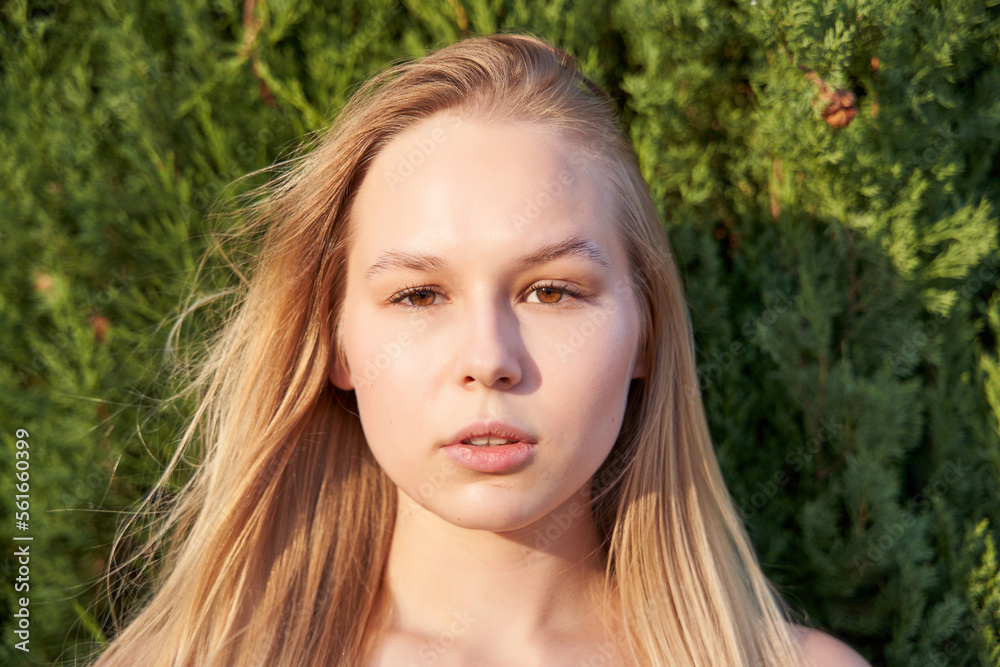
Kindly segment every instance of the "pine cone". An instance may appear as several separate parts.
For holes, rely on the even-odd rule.
[[[111,323],[110,319],[100,314],[96,314],[90,317],[91,324],[94,331],[95,340],[99,343],[104,341]]]
[[[819,89],[819,96],[814,102],[826,104],[821,114],[825,121],[832,127],[837,129],[845,127],[851,122],[858,112],[856,104],[857,98],[853,92],[845,89],[839,89],[831,93],[829,88],[823,80],[813,71],[807,71],[806,78],[816,84]]]
[[[856,104],[857,99],[855,94],[849,90],[839,89],[829,97],[829,103],[823,110],[821,115],[830,126],[838,129],[847,126],[857,114],[858,110]]]

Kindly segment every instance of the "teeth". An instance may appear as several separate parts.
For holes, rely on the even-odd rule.
[[[476,437],[468,439],[465,442],[472,445],[481,446],[491,446],[516,443],[518,440],[511,440],[503,438],[491,436],[486,436],[482,437]]]

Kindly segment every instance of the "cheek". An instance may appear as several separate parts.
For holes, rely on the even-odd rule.
[[[380,318],[376,313],[360,312],[354,320],[363,324],[355,328],[345,339],[352,378],[359,389],[379,390],[420,370],[414,367],[415,348],[420,347],[422,334],[427,327],[426,316],[418,313],[406,318]]]
[[[388,472],[418,456],[414,449],[404,446],[416,436],[429,433],[431,415],[424,396],[429,376],[429,360],[424,339],[426,326],[425,316],[419,314],[405,318],[379,318],[377,313],[359,313],[352,320],[363,325],[349,328],[345,335],[347,356],[364,433],[375,457]]]
[[[573,325],[569,330],[536,345],[539,352],[536,356],[543,387],[538,396],[545,414],[559,416],[556,421],[562,425],[563,435],[571,441],[587,442],[600,459],[610,450],[620,430],[632,374],[638,335],[638,322],[612,312],[592,315]]]
[[[638,343],[638,319],[632,312],[610,309],[591,311],[569,327],[549,336],[539,336],[535,344],[543,374],[551,381],[566,383],[574,386],[576,391],[591,392],[596,396],[613,393],[620,388],[627,388]]]

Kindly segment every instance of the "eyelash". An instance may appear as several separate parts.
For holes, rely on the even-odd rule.
[[[436,291],[433,286],[424,285],[422,286],[409,286],[398,291],[391,296],[387,301],[391,304],[401,305],[405,308],[417,309],[431,307],[429,306],[419,306],[403,303],[405,299],[417,293],[424,292],[430,292],[440,295],[440,292]],[[556,290],[576,299],[582,298],[583,294],[579,291],[567,285],[550,282],[540,282],[530,286],[523,294],[526,295],[538,290],[547,288]],[[559,306],[563,305],[563,299],[556,303],[547,304],[541,303],[544,305]]]

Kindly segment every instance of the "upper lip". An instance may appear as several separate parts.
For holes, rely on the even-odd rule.
[[[484,421],[471,424],[456,432],[444,446],[459,444],[463,441],[470,438],[492,436],[533,444],[537,444],[537,439],[530,433],[508,423],[499,421]]]

